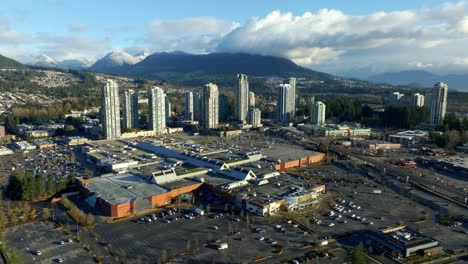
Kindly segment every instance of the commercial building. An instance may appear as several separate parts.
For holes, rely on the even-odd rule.
[[[123,124],[122,128],[125,129],[137,128],[139,127],[139,123],[138,100],[138,93],[132,90],[128,90],[124,92],[123,97],[122,107],[123,119]]]
[[[275,163],[274,166],[275,170],[282,171],[290,168],[306,166],[307,165],[320,162],[325,159],[326,155],[323,153],[307,150],[300,148],[295,148],[289,145],[275,144],[271,148],[265,149],[261,152],[266,156],[264,159]]]
[[[58,145],[52,141],[51,140],[39,139],[40,140],[36,140],[32,141],[32,144],[35,145],[37,149],[47,149],[54,148]]]
[[[149,129],[158,133],[162,134],[165,132],[166,124],[166,116],[165,111],[166,111],[165,107],[166,99],[165,95],[163,91],[160,87],[155,87],[148,90],[148,105],[149,123],[148,125]]]
[[[389,104],[393,104],[393,105],[397,104],[401,104],[403,100],[404,94],[397,92],[392,92],[389,96]]]
[[[32,150],[36,149],[36,146],[25,141],[17,141],[19,142],[14,142],[13,145],[16,149],[23,150]]]
[[[316,101],[312,106],[310,111],[310,115],[311,123],[315,125],[321,125],[325,124],[325,120],[326,106],[323,102],[319,101]]]
[[[235,91],[235,102],[234,106],[235,116],[237,120],[243,123],[246,123],[248,115],[249,105],[249,86],[248,79],[247,75],[243,74],[239,74],[237,75],[238,83],[238,87]]]
[[[354,140],[352,145],[366,149],[373,150],[380,150],[378,149],[387,150],[401,149],[401,144],[375,140]]]
[[[448,85],[442,82],[439,82],[435,84],[431,94],[430,115],[430,123],[434,125],[442,125],[446,114],[447,101]]]
[[[44,130],[29,130],[31,131],[26,131],[26,133],[25,133],[27,137],[35,138],[48,137],[54,135],[48,132],[50,131]]]
[[[200,123],[203,129],[208,129],[217,128],[219,120],[219,108],[218,89],[217,85],[212,83],[208,83],[202,88],[201,99],[201,118]]]
[[[389,135],[389,141],[406,145],[411,145],[417,143],[426,141],[428,138],[428,133],[427,131],[415,130],[409,130],[405,131],[402,131],[395,134],[393,134]]]
[[[0,156],[9,155],[13,154],[14,153],[13,150],[4,146],[0,146]]]
[[[421,94],[417,93],[416,92],[413,96],[412,101],[412,105],[418,107],[423,107],[425,102],[425,96]]]
[[[69,136],[71,137],[67,137],[62,140],[63,144],[69,146],[73,146],[82,145],[90,141],[89,140],[89,139],[84,137],[76,136]]]
[[[184,105],[185,103],[184,110],[184,116],[185,120],[190,121],[194,121],[194,102],[193,93],[191,92],[186,92],[185,95],[185,100]]]
[[[442,252],[441,248],[438,241],[432,238],[428,237],[417,231],[404,226],[386,229],[379,232],[374,232],[370,237],[372,241],[372,246],[378,249],[386,252],[397,258],[405,258],[416,254],[429,255],[437,254]]]
[[[255,94],[255,93],[250,91],[249,94],[249,108],[254,108],[256,103]]]
[[[129,173],[113,175],[114,174],[88,179],[83,179],[81,182],[84,194],[87,195],[86,202],[93,207],[101,211],[106,215],[112,217],[124,217],[136,214],[168,204],[180,194],[189,193],[198,188],[202,183],[194,181],[186,180],[182,183],[174,184],[170,184],[166,186],[157,184],[152,180],[143,175],[138,175]]]
[[[249,111],[249,122],[252,126],[252,128],[257,128],[262,126],[261,121],[261,113],[260,109],[256,108],[251,108]]]
[[[100,104],[101,108],[100,110],[102,129],[103,127],[103,137],[106,139],[111,139],[120,137],[121,133],[120,120],[119,95],[119,89],[117,84],[115,81],[108,79],[105,85],[101,87],[100,96]]]

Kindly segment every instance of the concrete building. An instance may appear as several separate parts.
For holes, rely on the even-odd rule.
[[[235,102],[234,107],[236,119],[243,123],[246,123],[248,114],[249,104],[249,88],[248,79],[247,75],[243,74],[239,74],[237,75],[238,83],[238,87],[235,92]]]
[[[425,96],[421,94],[417,93],[416,92],[413,96],[412,101],[412,105],[418,107],[423,107],[424,105]]]
[[[399,226],[401,227],[383,229],[382,231],[373,233],[370,237],[372,241],[372,246],[378,249],[386,252],[396,258],[408,257],[412,255],[422,254],[423,255],[433,255],[443,252],[438,241],[412,229],[408,228],[405,226]]]
[[[402,99],[404,96],[404,94],[397,92],[392,92],[389,96],[389,104],[393,104],[393,105],[397,104],[401,104],[402,103]]]
[[[108,79],[105,85],[101,87],[100,96],[100,104],[101,108],[100,110],[101,122],[103,130],[103,137],[106,139],[111,139],[120,137],[121,133],[121,127],[120,114],[119,91],[117,83],[115,81]]]
[[[165,102],[166,100],[164,92],[160,87],[155,87],[148,90],[148,103],[149,125],[148,123],[149,130],[152,130],[162,134],[165,132],[166,124],[166,117],[165,110],[166,112]]]
[[[249,111],[249,122],[252,126],[252,128],[262,127],[261,120],[261,113],[260,109],[256,108],[251,108]]]
[[[138,100],[138,93],[132,90],[129,90],[125,91],[123,96],[122,107],[123,119],[122,128],[125,129],[138,128],[139,126]]]
[[[256,103],[255,98],[255,93],[250,91],[249,94],[249,108],[254,108]]]
[[[290,77],[289,80],[290,90],[290,94],[287,99],[288,105],[289,105],[288,107],[290,110],[292,114],[291,115],[291,119],[293,119],[296,111],[296,78]]]
[[[201,94],[199,93],[193,93],[193,102],[194,116],[194,120],[196,121],[200,121],[201,119]]]
[[[185,120],[192,121],[194,121],[194,97],[192,92],[186,92],[185,95],[185,101],[184,114]]]
[[[165,110],[166,120],[166,124],[171,122],[172,114],[172,106],[169,98],[166,94],[165,97]]]
[[[442,125],[446,114],[447,101],[448,85],[442,82],[437,82],[432,90],[431,98],[430,111],[430,123],[434,125]]]
[[[291,102],[294,101],[293,96],[295,96],[295,92],[293,88],[292,88],[290,84],[280,84],[278,88],[277,103],[277,117],[278,121],[290,121],[293,119],[294,115],[294,111],[295,107],[292,106],[295,105]]]
[[[219,120],[224,121],[224,122],[227,121],[228,114],[229,112],[229,102],[228,97],[224,94],[220,94],[219,97]]]
[[[323,102],[319,101],[313,103],[312,106],[310,110],[310,115],[311,123],[315,125],[321,125],[325,124],[325,120],[326,106]]]
[[[201,99],[201,118],[200,122],[201,126],[205,129],[217,128],[219,120],[219,106],[218,89],[217,85],[212,83],[208,83],[202,88]]]

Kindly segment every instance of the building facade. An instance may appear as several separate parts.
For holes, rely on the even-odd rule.
[[[166,120],[166,124],[167,124],[171,122],[172,112],[172,106],[169,98],[166,94],[165,96],[165,110]]]
[[[159,87],[155,87],[148,90],[148,105],[149,125],[148,123],[149,130],[155,131],[159,133],[164,133],[166,126],[166,117],[165,110],[166,112],[165,101],[166,98],[163,90]]]
[[[404,94],[397,92],[392,92],[389,96],[389,104],[393,104],[393,105],[397,104],[401,104],[402,100],[403,100]]]
[[[186,92],[185,95],[185,99],[184,116],[185,120],[192,121],[194,120],[194,102],[193,93],[191,92]]]
[[[311,121],[312,124],[317,125],[321,125],[325,124],[325,120],[326,106],[323,102],[319,101],[313,103],[310,111]]]
[[[249,122],[252,126],[252,128],[262,127],[261,126],[261,113],[260,109],[256,108],[251,108],[249,111]]]
[[[219,97],[219,120],[224,122],[227,121],[228,116],[229,112],[229,102],[228,97],[224,94],[220,94]]]
[[[448,85],[442,82],[437,82],[432,90],[430,110],[430,123],[434,125],[442,125],[446,114],[447,101]]]
[[[201,118],[200,123],[202,128],[206,129],[217,128],[219,120],[219,106],[218,89],[217,85],[212,83],[208,83],[203,87],[201,95]]]
[[[289,77],[290,93],[290,94],[287,99],[288,107],[290,110],[291,115],[291,119],[294,119],[294,117],[296,110],[296,78],[292,77],[290,79]]]
[[[423,107],[424,105],[425,96],[421,94],[417,93],[416,92],[413,96],[412,101],[412,105],[418,107]]]
[[[247,121],[247,118],[249,106],[249,88],[248,79],[247,75],[243,74],[239,74],[237,75],[238,83],[238,89],[236,90],[235,97],[235,105],[234,103],[235,113],[236,119],[244,123]]]
[[[199,121],[201,120],[201,94],[199,93],[193,93],[193,104],[194,116],[194,120]]]
[[[290,121],[293,119],[294,113],[293,115],[293,110],[290,103],[292,95],[292,90],[290,85],[288,84],[280,84],[278,89],[277,102],[277,117],[278,121]]]
[[[103,132],[103,137],[106,139],[111,139],[120,137],[121,133],[120,118],[120,108],[119,91],[117,83],[115,81],[108,79],[105,85],[101,87],[100,94],[100,103],[101,107],[100,111],[101,121]]]
[[[138,93],[132,90],[128,90],[123,93],[122,107],[122,111],[123,117],[122,128],[125,129],[138,128],[139,126],[138,100]]]
[[[254,108],[256,103],[255,98],[255,93],[250,91],[249,94],[249,108]]]

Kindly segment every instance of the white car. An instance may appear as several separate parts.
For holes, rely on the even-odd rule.
[[[327,226],[332,227],[336,225],[333,223],[331,223]]]

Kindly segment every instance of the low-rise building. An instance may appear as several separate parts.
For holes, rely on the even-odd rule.
[[[0,146],[0,156],[9,155],[14,153],[13,150],[4,146]]]
[[[353,143],[354,146],[359,147],[366,149],[373,150],[380,150],[378,149],[387,150],[401,149],[401,144],[397,143],[393,143],[384,141],[372,140],[354,140]]]
[[[20,150],[32,150],[36,149],[36,146],[25,141],[17,141],[19,142],[15,142],[14,141],[13,146],[16,148]]]
[[[427,131],[415,130],[409,130],[405,131],[402,131],[395,134],[393,134],[389,135],[389,141],[406,145],[411,145],[417,143],[426,141],[428,137],[428,133]]]
[[[443,252],[438,241],[432,238],[426,236],[421,233],[409,228],[405,226],[399,226],[401,227],[385,229],[379,232],[376,232],[371,235],[372,246],[378,249],[386,252],[397,258],[406,258],[416,254],[429,255],[437,254]]]
[[[84,137],[76,136],[71,136],[63,139],[62,141],[65,145],[72,146],[82,145],[88,142],[90,140]]]
[[[50,140],[40,139],[41,140],[36,140],[32,141],[32,144],[36,146],[37,149],[46,149],[55,148],[57,144]]]
[[[26,131],[26,136],[32,138],[39,138],[48,137],[52,135],[49,131],[45,130],[29,130],[31,131]]]

